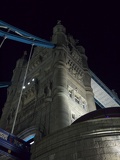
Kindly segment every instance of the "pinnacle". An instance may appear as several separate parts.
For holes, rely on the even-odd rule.
[[[57,23],[59,25],[61,25],[61,20],[58,20]]]

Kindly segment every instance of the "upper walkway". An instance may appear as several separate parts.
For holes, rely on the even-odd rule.
[[[90,70],[92,77],[91,82],[91,86],[93,90],[95,100],[98,105],[102,108],[115,107],[120,106],[120,100],[117,95],[116,93],[115,93],[106,86],[94,73]]]

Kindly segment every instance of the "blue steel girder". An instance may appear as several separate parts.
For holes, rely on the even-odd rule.
[[[33,45],[31,44],[33,44],[37,46],[49,48],[53,48],[55,46],[51,43],[47,42],[48,43],[45,42],[34,40],[29,39],[16,35],[2,31],[0,31],[0,35],[1,37],[5,37],[12,40],[24,43],[29,44]]]
[[[9,86],[10,84],[11,86],[11,82],[0,82],[0,88],[4,88]]]
[[[45,40],[35,36],[29,33],[24,31],[9,24],[0,20],[0,25],[3,25],[1,26],[6,27],[12,31],[18,32],[18,33],[31,38],[35,39],[39,41],[47,42],[49,42]]]
[[[56,46],[50,42],[35,36],[22,30],[17,28],[2,21],[0,21],[0,28],[5,28],[9,30],[9,32],[12,31],[12,33],[10,33],[0,30],[0,35],[1,37],[5,37],[12,40],[28,44],[35,44],[33,45],[49,48],[53,48]]]

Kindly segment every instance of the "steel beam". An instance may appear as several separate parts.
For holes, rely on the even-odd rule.
[[[34,39],[40,41],[48,43],[50,43],[50,42],[38,37],[31,34],[22,30],[11,25],[7,23],[0,20],[0,26],[3,26],[3,29],[5,27],[6,29],[6,27],[12,31],[16,33],[23,35],[21,36],[26,36],[26,37]]]
[[[2,31],[0,31],[0,36],[3,37],[7,37],[5,38],[9,39],[20,42],[28,44],[32,44],[31,45],[33,44],[37,46],[50,48],[54,48],[55,45],[49,42],[47,42],[35,40],[30,39],[16,35],[6,32]]]
[[[11,86],[11,82],[0,82],[0,88],[4,88],[9,86],[10,84]]]

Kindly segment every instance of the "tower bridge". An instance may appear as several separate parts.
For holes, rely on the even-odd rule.
[[[115,92],[114,94],[113,91],[110,90],[97,76],[91,71],[90,71],[92,76],[91,81],[91,85],[93,90],[94,96],[96,102],[101,108],[105,108],[112,107],[120,106],[120,100]]]
[[[107,108],[111,107],[119,111],[120,101],[118,97],[90,70],[87,64],[87,57],[85,54],[85,50],[82,46],[78,45],[72,36],[66,34],[66,28],[59,22],[53,29],[52,42],[49,42],[40,38],[23,31],[0,20],[0,28],[5,31],[0,30],[0,36],[4,38],[0,46],[0,48],[6,39],[6,38],[31,45],[31,49],[28,61],[25,60],[25,55],[17,61],[12,78],[12,82],[10,85],[5,82],[0,83],[1,87],[6,87],[8,84],[8,92],[7,99],[5,104],[0,122],[0,127],[5,130],[0,130],[2,137],[11,137],[24,146],[27,146],[28,144],[23,145],[24,141],[30,142],[29,144],[34,140],[35,143],[32,145],[31,152],[32,153],[31,160],[40,160],[38,159],[47,160],[45,159],[54,160],[68,159],[70,160],[81,159],[94,160],[107,159],[105,160],[114,159],[120,159],[119,151],[119,147],[120,135],[119,137],[120,130],[119,121],[120,123],[119,113],[111,114],[111,111],[115,111],[113,109],[107,110]],[[4,147],[4,153],[1,151],[2,156],[0,158],[2,160],[5,153],[8,157],[5,159],[20,159],[23,151],[26,156],[27,153],[27,158],[23,155],[24,159],[30,159],[30,152],[23,149],[21,151],[20,146],[14,145],[0,139],[0,146]],[[85,122],[79,123],[79,118],[85,115],[91,115],[89,121],[85,116]],[[96,107],[95,102],[101,107],[104,112],[99,111],[95,113]],[[102,116],[108,112],[109,116]],[[94,115],[95,119],[91,120]],[[114,146],[110,145],[114,142]],[[4,143],[6,143],[6,147],[5,149]],[[18,136],[13,136],[13,133]],[[112,153],[112,156],[107,155]],[[76,121],[78,123],[72,123]],[[111,152],[111,146],[113,147]]]
[[[40,46],[50,48],[54,48],[55,46],[54,44],[49,42],[45,40],[35,36],[22,30],[15,27],[5,22],[1,21],[0,22],[0,27],[2,30],[0,30],[0,36],[5,38],[3,40],[3,42],[6,38],[9,39],[20,42],[28,44],[34,44],[36,46]],[[101,108],[113,107],[120,106],[120,99],[103,83],[90,69],[91,77],[92,75],[91,81],[91,85],[93,90],[95,101]],[[10,85],[10,82],[0,82],[0,88],[7,87]],[[4,29],[8,30],[6,31],[1,31]],[[12,33],[8,33],[11,32],[12,30]]]

